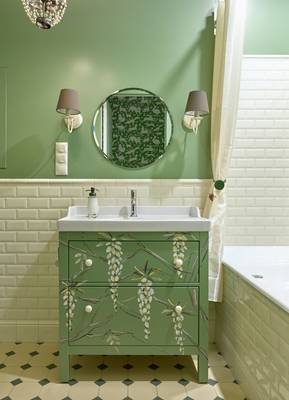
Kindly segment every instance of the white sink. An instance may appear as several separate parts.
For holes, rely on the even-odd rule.
[[[129,207],[111,206],[104,206],[100,207],[100,214],[95,218],[88,218],[88,212],[87,207],[81,206],[72,206],[69,207],[67,216],[58,221],[59,231],[141,231],[209,231],[210,227],[210,220],[206,219],[200,217],[199,209],[195,207],[183,206],[137,206],[138,217],[129,217]]]

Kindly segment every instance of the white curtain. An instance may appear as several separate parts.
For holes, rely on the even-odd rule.
[[[243,44],[245,26],[246,4],[246,0],[219,0],[218,5],[214,64],[212,106],[211,113],[211,155],[213,175],[214,180],[207,199],[204,211],[204,216],[212,220],[212,228],[210,233],[209,256],[209,301],[222,301],[222,266],[223,246],[224,224],[226,204],[226,180],[228,172],[237,117]],[[222,190],[217,190],[214,185],[217,180],[225,181],[225,188]]]

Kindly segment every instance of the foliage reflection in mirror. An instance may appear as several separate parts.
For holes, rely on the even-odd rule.
[[[131,88],[126,88],[118,91],[107,97],[96,111],[93,122],[93,134],[96,145],[105,157],[118,166],[129,168],[141,168],[149,165],[163,156],[171,140],[173,132],[173,122],[171,114],[166,104],[160,97],[149,91],[143,89]]]

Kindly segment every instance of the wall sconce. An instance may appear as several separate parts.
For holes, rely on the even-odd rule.
[[[80,111],[80,106],[79,95],[75,90],[71,89],[61,89],[56,109],[56,111],[60,113],[65,115],[64,121],[70,134],[73,130],[79,128],[83,122],[83,118]]]
[[[205,91],[191,91],[189,94],[183,120],[183,123],[185,127],[191,130],[196,134],[198,133],[199,126],[204,116],[209,113],[209,109],[208,104],[207,95]]]

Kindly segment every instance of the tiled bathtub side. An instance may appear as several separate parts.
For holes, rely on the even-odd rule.
[[[100,205],[118,205],[129,204],[130,188],[136,189],[138,194],[138,203],[145,205],[190,205],[202,208],[207,195],[210,182],[206,180],[192,180],[188,181],[170,180],[133,181],[123,180],[119,181],[105,180],[68,182],[58,181],[18,181],[0,182],[0,336],[0,340],[19,340],[23,341],[48,340],[56,340],[58,327],[58,278],[57,255],[58,241],[57,220],[66,214],[68,205],[87,205],[87,194],[85,190],[91,186],[96,186],[99,190]],[[211,305],[212,324],[211,341],[214,336],[214,306]]]
[[[224,301],[216,306],[216,338],[217,344],[228,364],[233,370],[233,374],[238,380],[248,400],[289,400],[289,314],[278,307],[237,275],[227,268],[224,269]]]

